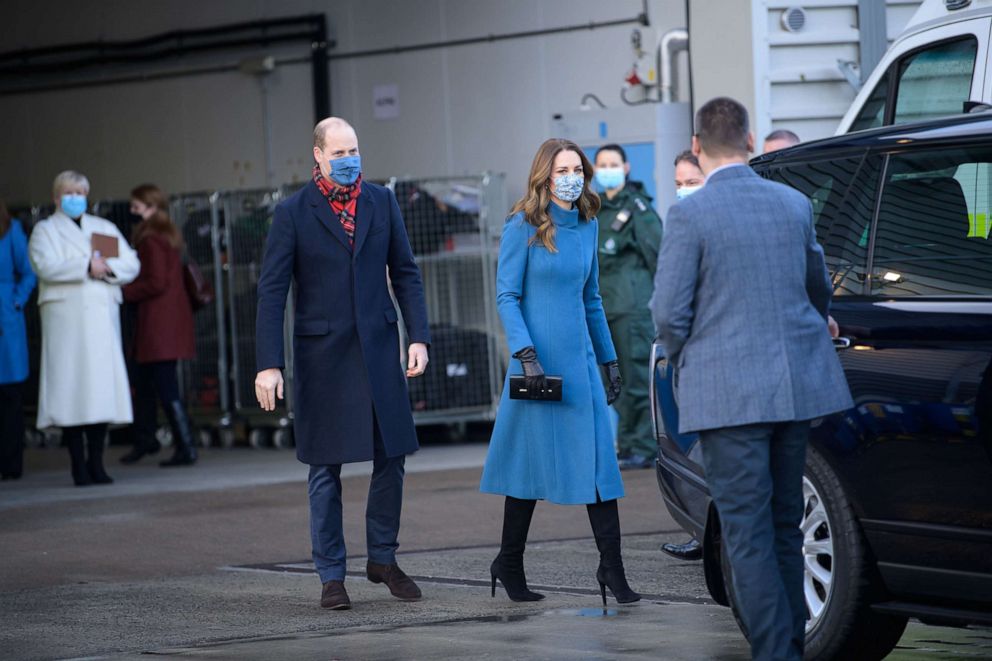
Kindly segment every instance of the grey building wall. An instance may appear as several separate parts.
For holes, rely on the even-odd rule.
[[[0,195],[12,203],[47,200],[51,179],[61,169],[76,168],[91,176],[94,197],[124,196],[134,184],[152,180],[170,191],[253,187],[307,179],[310,170],[313,117],[309,65],[281,66],[264,78],[238,72],[72,90],[0,96],[0,142],[5,148],[0,164]],[[542,37],[331,62],[332,110],[356,125],[369,177],[453,175],[489,170],[507,173],[510,197],[520,194],[536,146],[549,136],[552,114],[577,108],[584,93],[594,92],[609,106],[619,105],[623,78],[633,59],[630,44],[631,25]],[[342,0],[333,3],[308,0],[160,0],[84,3],[55,0],[47,3],[19,3],[0,20],[0,50],[101,39],[136,38],[164,31],[315,12],[327,13],[336,53],[634,17],[643,9],[641,0]],[[683,0],[649,0],[652,28],[644,30],[647,44],[669,28],[685,26]],[[389,120],[373,119],[372,90],[378,83],[399,85],[400,117]],[[265,50],[277,54],[309,52],[304,47]],[[217,55],[212,61],[230,61],[233,56]]]
[[[752,15],[751,2],[744,0],[690,0],[690,36],[694,102],[697,108],[710,99],[720,96],[729,96],[738,100],[746,106],[753,121],[755,114],[755,78],[752,39]]]

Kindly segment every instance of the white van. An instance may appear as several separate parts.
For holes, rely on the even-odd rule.
[[[989,59],[989,44],[992,27],[992,0],[925,0],[904,31],[890,47],[861,90],[840,123],[837,134],[886,125],[905,123],[967,112],[969,108],[968,102],[992,104],[992,77]]]

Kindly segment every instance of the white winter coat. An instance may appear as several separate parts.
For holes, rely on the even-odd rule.
[[[103,423],[132,423],[132,405],[122,345],[119,309],[122,298],[121,286],[135,279],[141,269],[137,255],[112,222],[84,213],[80,226],[61,211],[56,211],[52,216],[38,223],[32,231],[29,243],[30,260],[38,279],[38,301],[41,319],[42,344],[37,425],[39,429]],[[115,276],[107,282],[90,278],[88,273],[91,256],[91,236],[94,232],[118,237],[119,257],[106,259]]]

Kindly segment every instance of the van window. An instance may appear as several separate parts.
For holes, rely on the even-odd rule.
[[[784,183],[807,195],[811,200],[817,239],[824,250],[827,267],[834,284],[835,295],[862,294],[867,262],[867,252],[870,224],[877,185],[879,158],[865,159],[859,156],[785,165],[771,169],[766,175],[770,179]]]
[[[872,288],[874,294],[886,296],[992,296],[992,242],[990,238],[990,190],[992,183],[992,148],[976,147],[941,150],[891,157],[880,202],[872,270]]]
[[[974,37],[942,44],[913,54],[903,60],[899,69],[895,107],[894,124],[913,122],[947,115],[963,113],[963,105],[970,97],[971,84],[977,53],[977,41]]]
[[[891,123],[898,124],[925,120],[930,118],[963,113],[963,103],[971,99],[971,86],[978,48],[977,39],[970,37],[941,43],[909,54],[893,63],[878,83],[851,125],[850,131],[872,128]],[[894,113],[889,117],[889,92],[894,77],[896,90]]]

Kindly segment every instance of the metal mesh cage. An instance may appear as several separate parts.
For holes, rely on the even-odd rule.
[[[221,295],[220,270],[223,264],[219,228],[221,217],[210,193],[195,193],[175,196],[170,205],[170,212],[173,220],[179,228],[185,245],[186,259],[196,263],[207,280],[213,283],[218,300],[213,307],[205,307],[194,314],[196,354],[194,359],[180,362],[181,383],[188,406],[193,414],[202,417],[222,416],[229,411],[227,376],[226,331],[219,299]]]
[[[429,366],[423,376],[409,381],[410,403],[418,423],[449,423],[493,419],[501,387],[504,367],[501,357],[502,334],[495,312],[495,268],[498,251],[498,226],[505,212],[502,178],[487,176],[479,177],[398,180],[391,182],[424,283],[432,341]]]

